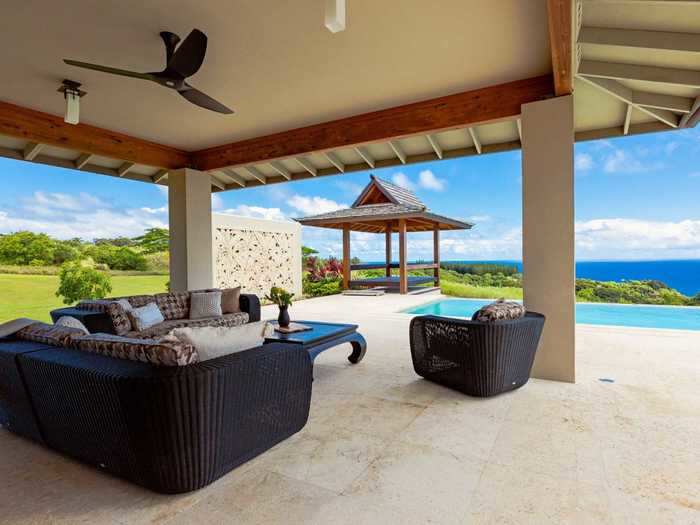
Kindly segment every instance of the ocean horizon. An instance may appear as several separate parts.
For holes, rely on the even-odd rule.
[[[576,277],[601,281],[609,281],[622,282],[632,280],[658,280],[677,290],[683,294],[692,297],[700,292],[700,259],[683,259],[679,260],[581,260],[576,262]],[[522,272],[522,261],[516,260],[442,260],[441,263],[487,264],[504,264],[516,266]]]

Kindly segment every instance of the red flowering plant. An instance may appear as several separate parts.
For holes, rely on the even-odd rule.
[[[317,282],[327,279],[338,279],[342,277],[342,263],[337,259],[333,257],[324,260],[317,257],[310,256],[306,260],[306,270],[308,273],[308,278],[310,281]]]

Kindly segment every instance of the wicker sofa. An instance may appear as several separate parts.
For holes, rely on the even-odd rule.
[[[132,338],[152,338],[161,336],[166,334],[175,328],[186,327],[219,326],[234,326],[246,323],[259,321],[261,313],[259,297],[252,294],[240,294],[240,311],[216,317],[200,319],[188,319],[191,292],[171,292],[152,295],[142,295],[110,298],[99,301],[83,302],[74,307],[57,309],[51,312],[51,317],[55,323],[62,316],[69,316],[80,320],[90,333],[104,333],[121,335]],[[134,307],[139,307],[151,303],[156,303],[164,316],[165,321],[142,331],[135,331],[129,327],[121,331],[117,320],[125,315],[109,309],[113,302],[120,299],[125,299]]]
[[[0,423],[13,432],[81,461],[160,493],[183,493],[203,487],[303,428],[308,418],[311,397],[312,363],[308,352],[302,346],[274,343],[183,366],[164,366],[81,351],[75,348],[19,339],[13,336],[0,340]],[[108,322],[103,313],[82,310],[89,327],[104,329]],[[251,319],[259,318],[259,303],[253,295],[241,301]]]
[[[410,327],[410,342],[414,371],[424,378],[473,396],[487,397],[519,388],[528,381],[546,318],[540,313],[528,312],[520,319],[486,322],[435,316],[420,316],[413,318]]]

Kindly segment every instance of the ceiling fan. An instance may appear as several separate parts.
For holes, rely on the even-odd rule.
[[[196,73],[200,68],[204,60],[207,46],[207,36],[201,31],[195,28],[179,46],[181,38],[174,33],[165,31],[160,33],[166,49],[166,67],[160,72],[143,73],[72,60],[64,59],[66,64],[116,75],[142,79],[151,81],[176,91],[189,102],[209,110],[225,114],[233,114],[232,110],[187,83],[186,79]]]

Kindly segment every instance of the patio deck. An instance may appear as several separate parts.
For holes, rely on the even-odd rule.
[[[353,367],[345,360],[350,347],[328,351],[317,359],[311,415],[305,430],[203,490],[183,496],[156,495],[82,465],[0,430],[0,523],[168,523],[334,523],[607,523],[700,524],[700,479],[696,476],[700,455],[696,440],[700,422],[700,396],[698,389],[700,333],[635,329],[578,327],[577,385],[534,380],[518,391],[487,400],[473,399],[420,379],[413,373],[408,347],[408,315],[395,312],[435,297],[387,295],[378,297],[337,296],[297,302],[291,310],[292,317],[346,322],[349,311],[369,343],[364,361]],[[274,317],[274,309],[266,308],[265,317]],[[598,378],[614,378],[614,383],[601,383]]]

